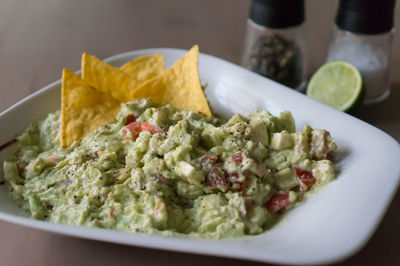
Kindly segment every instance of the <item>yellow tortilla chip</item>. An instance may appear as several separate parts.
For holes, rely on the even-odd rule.
[[[68,147],[75,141],[79,141],[89,133],[99,127],[107,124],[113,122],[120,109],[120,103],[108,95],[99,91],[91,86],[77,75],[68,69],[63,69],[62,86],[61,119],[61,132],[60,143],[62,147]]]
[[[149,80],[158,76],[164,72],[165,70],[164,58],[163,54],[155,54],[153,55],[148,55],[137,58],[132,61],[127,63],[120,67],[120,69],[127,74],[129,74],[132,78],[140,83]]]
[[[200,81],[198,70],[198,56],[199,50],[197,44],[191,48],[191,50],[176,62],[167,70],[157,78],[150,80],[132,92],[133,98],[145,98],[149,97],[158,105],[172,104],[174,106],[179,109],[197,111],[202,113],[207,116],[211,117],[211,112],[206,98],[203,92]]]
[[[127,102],[133,99],[131,94],[134,89],[140,87],[143,83],[147,81],[147,77],[155,75],[154,71],[145,68],[147,63],[151,65],[155,62],[153,62],[147,58],[135,62],[136,60],[123,67],[124,71],[114,67],[104,62],[92,55],[85,53],[82,56],[82,78],[88,82],[92,86],[99,90],[112,96],[112,97],[120,102]],[[141,69],[142,73],[138,73],[134,74],[130,71],[128,75],[125,71],[137,70]],[[159,64],[161,58],[157,58],[156,63]],[[146,64],[142,67],[139,65],[144,62]],[[163,67],[163,57],[161,57]]]

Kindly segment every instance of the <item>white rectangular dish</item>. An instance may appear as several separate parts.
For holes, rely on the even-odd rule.
[[[200,79],[208,84],[206,95],[214,112],[227,116],[236,113],[248,114],[256,109],[268,109],[274,116],[285,110],[291,111],[300,130],[306,123],[315,128],[328,129],[338,145],[337,157],[339,161],[337,165],[338,178],[318,193],[311,195],[306,202],[288,213],[280,223],[267,233],[252,237],[216,240],[187,239],[149,235],[47,223],[29,218],[18,206],[9,200],[4,186],[0,186],[0,219],[10,222],[60,234],[123,244],[177,251],[222,256],[285,264],[313,264],[330,263],[347,258],[362,248],[372,235],[382,218],[393,197],[400,180],[400,144],[382,131],[360,120],[315,101],[295,91],[233,64],[209,55],[200,54]],[[0,145],[6,143],[25,130],[31,121],[37,121],[44,118],[47,113],[59,109],[61,80],[58,80],[26,98],[0,114],[0,125],[2,129],[0,136]],[[163,53],[168,67],[187,51],[176,49],[164,49],[160,48],[134,51],[110,57],[106,61],[113,65],[118,66],[144,54]],[[0,152],[1,168],[7,150]],[[1,170],[0,180],[4,180]]]

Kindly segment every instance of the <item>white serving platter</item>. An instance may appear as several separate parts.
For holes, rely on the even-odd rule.
[[[289,212],[280,223],[267,233],[252,237],[216,240],[188,239],[129,233],[102,229],[80,227],[56,224],[31,219],[12,202],[7,197],[5,187],[0,185],[0,219],[10,222],[34,228],[61,234],[122,244],[161,249],[246,259],[251,260],[284,264],[315,264],[330,263],[342,260],[352,255],[362,248],[370,238],[379,224],[394,195],[400,180],[400,144],[382,131],[360,120],[315,101],[302,94],[226,61],[201,53],[199,63],[201,80],[208,83],[206,93],[213,111],[226,116],[236,113],[247,114],[256,109],[267,109],[275,115],[284,110],[291,110],[299,130],[306,124],[329,130],[339,147],[337,154],[339,161],[337,165],[338,178],[319,192],[311,195],[305,203]],[[60,99],[60,79],[19,102],[0,114],[0,144],[6,143],[22,132],[31,121],[43,119],[47,113],[59,109]],[[147,54],[163,53],[168,67],[187,51],[176,49],[156,48],[129,52],[110,57],[106,61],[113,65],[118,66],[139,56]],[[0,164],[4,159],[6,150],[0,153]],[[1,170],[0,180],[4,180]]]

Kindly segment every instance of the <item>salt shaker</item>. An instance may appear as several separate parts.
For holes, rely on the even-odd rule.
[[[340,0],[335,24],[333,30],[332,38],[327,56],[327,61],[340,60],[344,60],[351,63],[357,67],[363,75],[366,87],[366,96],[363,104],[371,104],[380,102],[386,99],[390,93],[390,57],[392,41],[394,33],[393,24],[395,0]]]
[[[306,43],[304,19],[304,0],[253,0],[250,11],[250,16],[247,21],[246,34],[242,56],[241,65],[255,72],[272,79],[294,89],[303,90],[305,86],[306,78]]]

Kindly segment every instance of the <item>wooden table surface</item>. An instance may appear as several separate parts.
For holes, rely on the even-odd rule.
[[[0,112],[6,108],[49,83],[60,78],[62,68],[67,67],[75,71],[79,68],[81,52],[85,51],[93,53],[102,58],[125,51],[153,47],[168,47],[189,48],[196,43],[200,44],[201,51],[238,63],[240,57],[245,24],[250,4],[249,0],[200,1],[180,0],[165,1],[101,0],[1,0],[0,5]],[[62,236],[23,227],[0,221],[0,265],[202,265],[257,265],[258,263],[239,260],[170,252],[125,246]],[[356,255],[344,262],[345,265],[392,265],[400,263],[400,246],[398,242],[400,238],[400,193],[397,193],[381,224],[367,245]],[[309,74],[322,64],[330,37],[337,1],[308,0],[306,11],[309,47]],[[400,142],[400,36],[395,37],[393,53],[393,83],[391,96],[385,103],[369,107],[364,107],[357,112],[357,117],[380,128]],[[396,6],[396,27],[400,26],[400,7]]]

